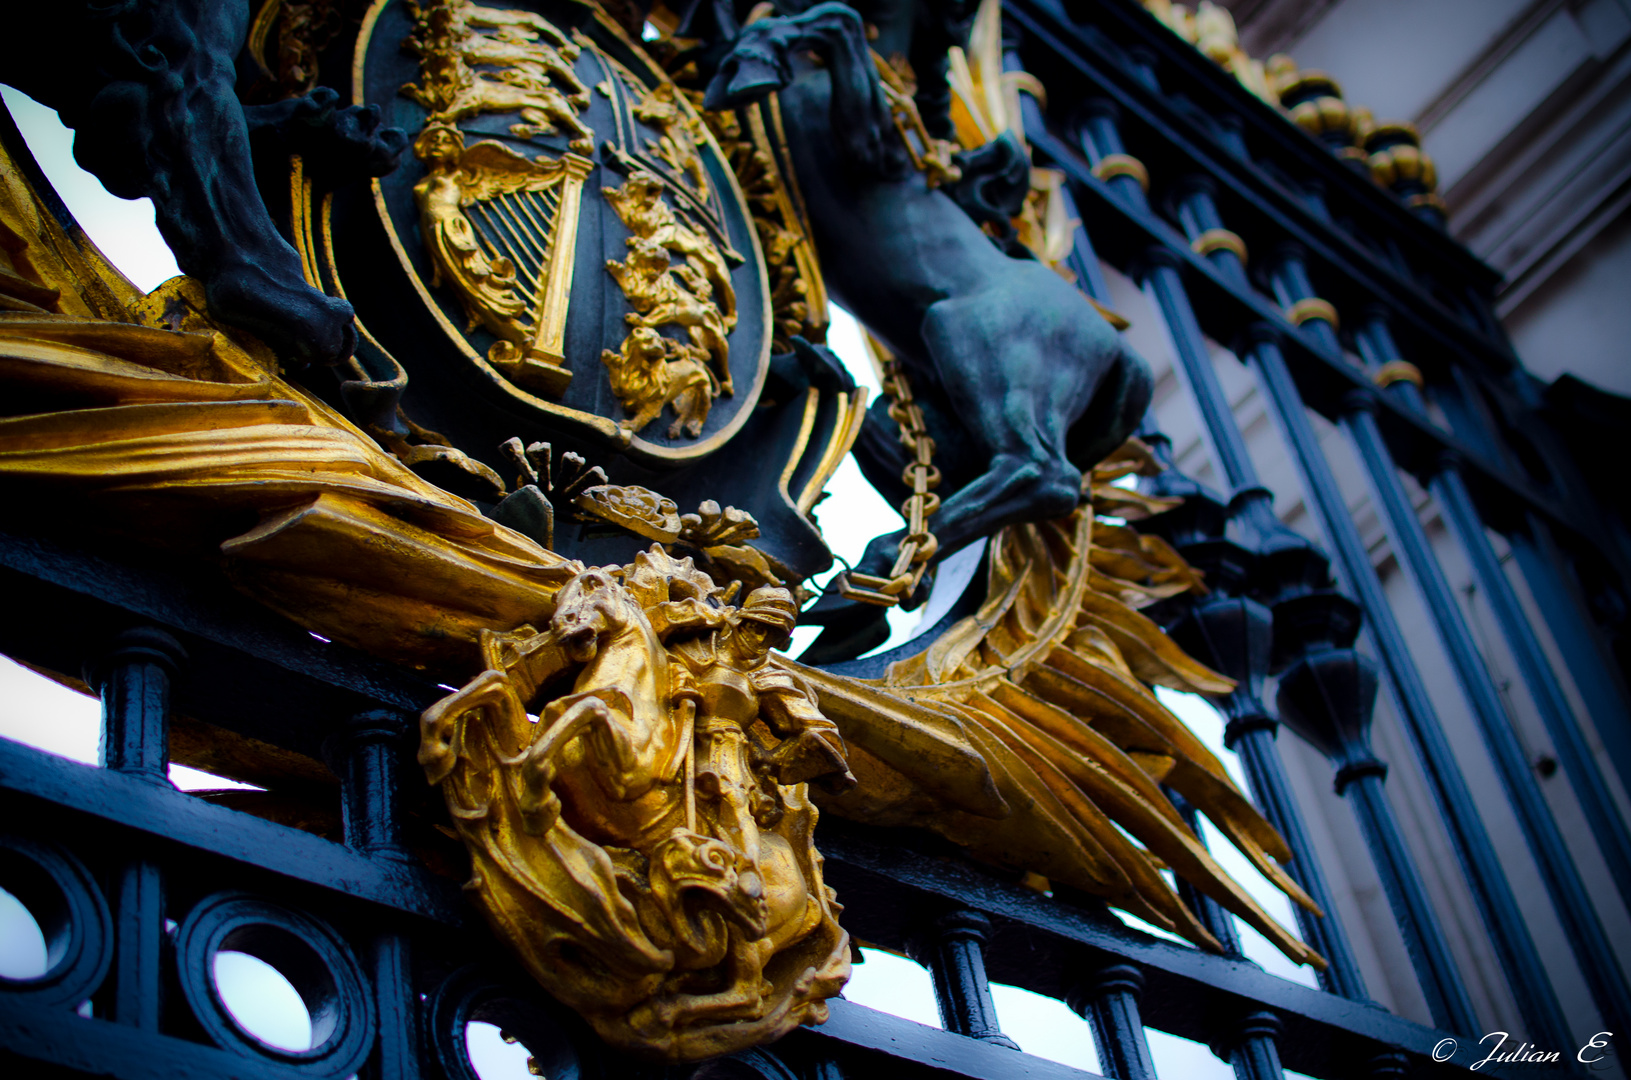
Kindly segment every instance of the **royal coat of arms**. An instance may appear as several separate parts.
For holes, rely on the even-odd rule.
[[[314,633],[398,664],[450,692],[422,715],[418,761],[468,854],[471,903],[538,981],[616,1047],[676,1062],[729,1053],[822,1020],[848,975],[850,945],[815,842],[819,814],[939,833],[978,859],[1086,891],[1209,949],[1220,946],[1162,873],[1174,872],[1258,928],[1298,962],[1323,963],[1222,871],[1162,789],[1180,793],[1295,902],[1315,906],[1283,869],[1290,851],[1152,687],[1223,695],[1234,684],[1188,658],[1139,609],[1205,586],[1172,548],[1127,523],[1174,505],[1113,483],[1160,467],[1130,433],[1148,401],[1148,372],[1056,268],[1071,230],[993,90],[1003,68],[994,2],[973,37],[958,5],[889,22],[898,37],[939,19],[941,65],[916,73],[845,4],[702,15],[649,31],[576,1],[377,0],[348,25],[339,6],[266,4],[251,26],[174,7],[175,36],[226,70],[246,38],[273,100],[245,108],[228,83],[198,90],[223,122],[185,129],[208,146],[157,130],[151,157],[104,181],[153,195],[188,275],[144,295],[55,218],[14,144],[0,157],[0,383],[16,405],[0,418],[0,476],[13,506],[52,520],[90,512],[127,542],[177,553]],[[978,538],[989,543],[975,582],[922,639],[872,666],[802,664],[779,653],[796,622],[923,600],[938,556]],[[905,518],[818,604],[806,583],[832,563],[812,508],[857,438],[863,467]],[[874,409],[821,342],[826,301],[818,249],[835,292],[867,321],[888,399]],[[41,72],[30,93],[64,102],[85,88]],[[315,83],[317,71],[350,73],[351,106]]]

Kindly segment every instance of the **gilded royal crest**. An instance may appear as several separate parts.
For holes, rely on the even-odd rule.
[[[409,278],[429,319],[358,299],[359,318],[377,343],[400,360],[416,384],[441,379],[482,389],[493,405],[523,419],[519,434],[621,449],[650,460],[692,459],[720,446],[747,420],[764,380],[771,337],[770,283],[749,209],[726,159],[687,97],[604,17],[577,5],[486,6],[462,0],[381,0],[367,16],[356,52],[357,93],[413,135],[413,159],[376,184],[375,211],[401,272]],[[345,270],[347,247],[367,243],[369,230],[340,213],[333,232],[341,288],[359,291]],[[423,333],[433,330],[453,347],[427,356]]]

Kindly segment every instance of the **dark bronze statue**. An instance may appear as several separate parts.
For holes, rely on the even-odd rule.
[[[10,83],[57,112],[75,133],[75,158],[116,196],[153,199],[158,228],[183,271],[204,283],[212,313],[273,343],[287,363],[333,363],[350,355],[355,345],[351,304],[307,286],[296,251],[279,235],[256,186],[251,144],[306,154],[332,172],[379,176],[393,168],[408,142],[402,132],[382,127],[377,108],[336,108],[337,93],[322,87],[290,100],[245,108],[236,93],[236,64],[251,18],[247,0],[64,0],[17,5],[0,40],[0,66]]]
[[[830,292],[897,356],[907,372],[935,446],[944,502],[932,523],[944,554],[1009,524],[1062,517],[1080,502],[1083,472],[1131,435],[1149,404],[1152,386],[1148,369],[1077,290],[1041,263],[1003,252],[950,193],[913,168],[896,130],[872,54],[925,57],[915,98],[929,132],[949,131],[944,71],[946,46],[966,32],[965,14],[956,5],[890,0],[858,9],[826,2],[797,14],[762,19],[741,30],[708,87],[708,108],[740,106],[776,91]],[[907,460],[885,399],[873,408],[855,451],[868,480],[897,505],[909,493],[900,479]],[[872,575],[887,574],[902,532],[876,538],[856,569]],[[862,14],[878,35],[868,42]]]

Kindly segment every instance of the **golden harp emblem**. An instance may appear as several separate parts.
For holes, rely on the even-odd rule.
[[[436,269],[431,285],[449,287],[457,294],[472,327],[482,325],[498,339],[488,349],[487,360],[517,384],[540,393],[558,394],[570,380],[563,349],[582,183],[594,166],[591,161],[570,153],[557,160],[530,159],[495,141],[483,141],[466,148],[462,133],[451,125],[436,122],[423,129],[414,148],[430,172],[414,187],[423,238]]]

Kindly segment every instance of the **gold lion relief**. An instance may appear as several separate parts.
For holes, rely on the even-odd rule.
[[[609,371],[611,386],[628,415],[619,425],[637,434],[672,403],[676,416],[668,437],[699,437],[715,396],[734,394],[729,368],[729,334],[736,324],[736,299],[726,258],[712,240],[677,216],[664,198],[665,182],[650,172],[636,170],[617,188],[604,188],[602,194],[631,233],[624,261],[607,260],[606,267],[634,311],[625,317],[632,328],[618,350],[604,349],[602,358]],[[672,326],[686,333],[686,342],[661,336],[657,329]],[[674,103],[652,96],[641,108],[660,102],[675,112]],[[673,120],[664,130],[684,128]]]

